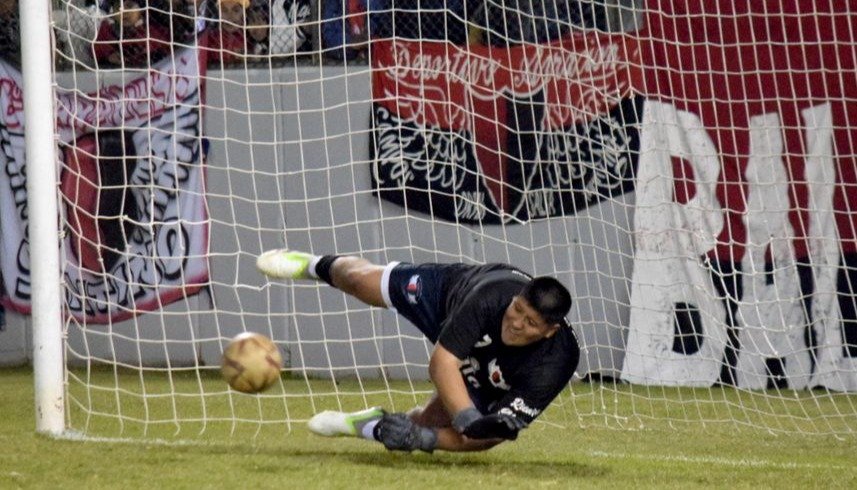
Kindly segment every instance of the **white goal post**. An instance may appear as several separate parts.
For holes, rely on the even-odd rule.
[[[32,317],[38,432],[143,437],[291,430],[321,409],[362,409],[373,404],[403,412],[425,401],[432,390],[426,371],[431,347],[414,327],[391,311],[370,308],[325,285],[268,280],[255,270],[255,258],[266,249],[285,247],[321,254],[357,254],[377,262],[508,262],[532,273],[554,275],[575,297],[570,319],[582,347],[581,363],[571,385],[540,420],[559,425],[747,427],[775,432],[840,435],[857,433],[857,83],[857,23],[851,2],[803,8],[796,1],[774,8],[717,1],[568,0],[533,3],[533,11],[512,11],[504,1],[440,0],[405,2],[394,0],[114,0],[58,0],[20,3],[21,61],[0,59],[0,174],[2,303],[10,313]],[[281,382],[259,396],[236,393],[218,377],[220,357],[229,339],[246,330],[272,337],[286,359]]]
[[[40,1],[21,6],[21,36],[30,42],[22,43],[22,58],[28,60],[23,66],[23,84],[29,88],[24,92],[24,105],[29,108],[25,114],[27,161],[29,168],[27,182],[27,203],[32,221],[29,227],[30,255],[39,259],[32,260],[29,267],[34,287],[32,291],[33,341],[33,357],[35,392],[36,431],[58,435],[65,430],[64,365],[62,330],[62,309],[60,285],[58,202],[55,186],[57,181],[56,166],[56,147],[49,143],[54,140],[53,76],[49,1]]]

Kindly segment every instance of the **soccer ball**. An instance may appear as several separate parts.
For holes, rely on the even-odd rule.
[[[224,351],[221,366],[221,375],[233,389],[245,393],[257,393],[265,390],[271,386],[279,379],[282,362],[282,357],[278,348],[270,339],[263,335],[251,332],[244,332],[232,339]]]

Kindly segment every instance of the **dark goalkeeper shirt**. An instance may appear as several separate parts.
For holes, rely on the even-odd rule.
[[[490,264],[479,266],[457,264],[448,266],[446,285],[446,312],[438,342],[463,362],[461,372],[469,391],[483,406],[479,408],[490,413],[503,412],[512,414],[529,424],[536,418],[567,385],[578,364],[580,352],[575,336],[567,321],[553,336],[523,347],[512,347],[504,345],[501,338],[502,317],[513,299],[530,279],[528,275],[505,264]]]

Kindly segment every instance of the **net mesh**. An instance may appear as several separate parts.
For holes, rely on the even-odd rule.
[[[255,270],[255,256],[268,249],[284,247],[320,254],[356,254],[376,262],[508,262],[535,274],[552,274],[569,287],[575,300],[570,317],[584,353],[572,384],[540,420],[559,425],[738,427],[818,434],[847,434],[857,430],[857,308],[855,304],[855,91],[854,4],[850,2],[705,2],[620,0],[527,2],[446,0],[276,0],[132,0],[98,3],[71,0],[54,3],[66,314],[67,416],[71,428],[91,434],[151,435],[273,426],[289,429],[323,409],[358,409],[377,404],[401,412],[425,401],[432,390],[426,369],[431,347],[414,327],[393,313],[367,307],[328,286],[267,280]],[[252,397],[229,390],[218,374],[221,353],[228,340],[242,331],[258,331],[274,339],[286,358],[282,379],[273,389]],[[15,43],[14,17],[1,15],[3,43]],[[3,49],[14,68],[16,49]]]

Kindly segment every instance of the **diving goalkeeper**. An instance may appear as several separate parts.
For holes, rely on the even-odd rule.
[[[356,436],[381,442],[387,449],[406,451],[484,451],[506,440],[515,440],[520,430],[528,426],[567,385],[577,366],[580,352],[575,336],[565,317],[571,307],[571,297],[567,289],[553,277],[532,277],[507,264],[468,265],[462,264],[414,264],[394,262],[382,267],[355,256],[314,255],[282,249],[264,252],[257,260],[257,269],[270,278],[322,280],[369,305],[393,309],[414,324],[434,345],[429,364],[429,373],[437,391],[425,406],[407,413],[387,413],[379,407],[352,413],[326,411],[315,415],[309,422],[309,430],[324,436]]]

